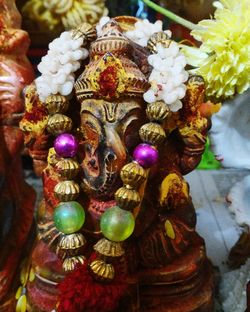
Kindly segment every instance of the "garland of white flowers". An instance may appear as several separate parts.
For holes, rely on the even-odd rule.
[[[188,74],[185,70],[186,62],[185,56],[180,52],[177,42],[171,41],[170,45],[167,49],[158,43],[156,47],[157,53],[149,56],[148,59],[149,64],[152,65],[153,69],[149,78],[149,81],[151,85],[150,89],[144,94],[144,99],[147,103],[151,103],[162,100],[168,105],[171,111],[175,112],[182,108],[182,102],[180,101],[185,95],[186,91],[186,87],[184,83],[188,80]]]
[[[65,31],[57,38],[49,44],[49,50],[46,56],[43,57],[38,67],[38,69],[41,74],[35,81],[37,92],[41,101],[44,103],[47,97],[53,94],[60,94],[64,96],[70,95],[73,89],[75,78],[74,74],[81,66],[80,60],[81,61],[87,58],[89,54],[88,50],[82,47],[85,39],[81,38],[74,39],[71,31]],[[108,17],[102,17],[96,27],[97,35],[101,35],[101,28],[111,19]]]
[[[136,22],[134,26],[135,27],[133,30],[125,32],[125,35],[131,40],[143,47],[146,47],[149,39],[155,33],[163,31],[162,26],[163,28],[163,24],[162,21],[158,20],[154,23],[151,23],[146,19],[142,20],[140,20]],[[170,38],[172,34],[170,30],[165,30],[167,31],[164,31]]]
[[[172,40],[169,47],[164,47],[162,44],[158,43],[156,47],[156,53],[148,57],[148,62],[153,68],[149,80],[151,87],[144,95],[144,99],[147,103],[151,103],[162,100],[168,105],[170,110],[174,112],[178,111],[182,107],[182,103],[180,100],[185,96],[186,90],[185,82],[188,80],[188,74],[185,70],[186,62],[185,56],[180,51],[178,44]],[[162,31],[162,21],[157,21],[153,24],[146,20],[136,22],[134,30],[126,32],[126,36],[131,40],[144,47],[147,46],[148,41],[154,33]],[[170,39],[171,35],[171,31],[167,30],[165,32]]]
[[[37,90],[40,100],[44,102],[49,95],[58,93],[67,97],[72,92],[75,80],[74,74],[80,67],[80,62],[88,57],[88,49],[82,48],[83,42],[83,38],[74,39],[71,32],[63,32],[60,37],[50,43],[48,54],[42,60],[37,69],[43,74],[35,80]],[[144,99],[148,104],[156,101],[164,101],[169,107],[171,111],[176,112],[182,107],[181,99],[185,96],[186,90],[185,82],[188,80],[188,74],[185,70],[186,62],[185,56],[181,53],[178,44],[172,40],[168,48],[159,43],[156,45],[156,53],[148,57],[148,62],[153,68],[149,78],[150,86],[149,90],[144,95]],[[153,24],[146,20],[136,22],[134,30],[125,32],[125,35],[131,40],[144,47],[147,46],[148,41],[154,33],[162,31],[162,21],[157,21]],[[102,27],[111,19],[108,17],[102,17],[96,27],[97,35],[101,36]],[[165,33],[171,38],[171,31],[168,30]]]
[[[74,39],[72,36],[72,32],[68,31],[69,32],[63,32],[60,37],[52,41],[49,45],[49,50],[47,55],[42,58],[41,62],[38,66],[38,70],[43,74],[35,80],[37,90],[40,100],[44,102],[49,95],[56,94],[60,94],[66,96],[70,95],[73,89],[74,84],[75,80],[74,73],[80,68],[81,64],[80,62],[88,57],[88,50],[82,47],[83,43],[83,38]]]

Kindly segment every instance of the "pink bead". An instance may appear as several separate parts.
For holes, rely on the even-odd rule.
[[[144,144],[139,144],[135,149],[133,155],[133,159],[139,163],[143,168],[149,168],[156,164],[158,160],[158,151],[152,146],[148,144],[142,143]]]
[[[54,142],[54,147],[56,152],[58,156],[66,158],[74,157],[76,155],[78,148],[78,144],[77,140],[72,134],[64,133],[59,135],[58,135]]]

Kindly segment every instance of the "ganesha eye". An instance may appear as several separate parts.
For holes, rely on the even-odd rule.
[[[88,119],[84,121],[85,127],[89,128],[90,129],[96,133],[99,134],[101,134],[101,129],[99,124],[98,121],[93,119],[93,120],[89,118]]]
[[[90,145],[88,144],[86,144],[85,147],[85,151],[90,154],[91,154],[91,152],[92,150]]]

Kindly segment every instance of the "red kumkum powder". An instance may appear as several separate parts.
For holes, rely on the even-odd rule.
[[[36,122],[43,120],[46,115],[47,115],[47,111],[46,108],[41,105],[34,105],[34,106],[30,112],[28,112],[26,111],[24,115],[24,120],[35,123]]]
[[[100,93],[104,96],[114,97],[116,91],[118,82],[117,79],[117,71],[115,67],[113,66],[108,66],[100,75],[99,81],[100,89]]]

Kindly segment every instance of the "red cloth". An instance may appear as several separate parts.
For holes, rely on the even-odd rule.
[[[68,274],[65,278],[59,285],[60,297],[60,301],[58,309],[58,312],[85,312],[89,311],[94,312],[109,312],[114,311],[118,307],[119,301],[126,291],[127,287],[124,276],[118,275],[119,269],[117,270],[115,279],[110,283],[104,283],[98,282],[94,279],[89,271],[87,262],[84,265],[78,266],[75,270]]]

